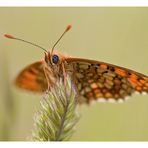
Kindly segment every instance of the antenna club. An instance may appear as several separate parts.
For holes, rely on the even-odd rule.
[[[67,32],[68,31],[72,28],[72,25],[68,25],[65,31]]]
[[[13,36],[8,34],[4,34],[5,37],[11,39],[15,39],[15,37],[13,37]]]

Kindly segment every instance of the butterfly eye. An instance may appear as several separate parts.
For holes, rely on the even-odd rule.
[[[52,58],[52,62],[55,64],[57,64],[59,60],[59,57],[57,55],[53,55]]]

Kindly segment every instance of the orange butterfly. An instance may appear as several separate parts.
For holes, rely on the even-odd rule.
[[[94,100],[102,101],[102,99],[109,101],[120,101],[125,100],[126,97],[129,96],[135,92],[139,92],[140,93],[144,92],[148,93],[148,76],[134,71],[129,69],[98,61],[90,60],[88,59],[74,58],[64,55],[53,49],[59,41],[63,36],[72,26],[69,25],[59,39],[52,48],[51,52],[35,44],[12,36],[5,33],[5,37],[18,40],[29,43],[33,45],[43,49],[45,51],[45,55],[44,60],[36,62],[28,66],[22,71],[20,73],[16,79],[16,85],[20,88],[28,90],[35,92],[44,92],[55,84],[57,78],[62,77],[68,73],[72,75],[72,79],[76,89],[81,98],[84,102],[88,103]]]

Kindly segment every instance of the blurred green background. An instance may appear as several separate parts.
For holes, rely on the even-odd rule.
[[[14,86],[13,82],[18,73],[27,65],[39,60],[44,56],[43,51],[30,45],[20,42],[4,38],[3,34],[8,33],[26,40],[34,42],[48,49],[53,45],[68,24],[72,24],[73,28],[62,40],[57,46],[61,51],[69,55],[97,60],[107,62],[132,69],[148,75],[148,8],[105,8],[101,7],[91,8],[59,8],[61,7],[29,8],[7,8],[1,7],[0,10],[0,89],[0,140],[29,140],[33,126],[33,117],[35,112],[38,108],[41,97],[36,94],[29,93],[19,90]],[[122,104],[98,103],[91,105],[83,105],[78,108],[81,115],[81,119],[77,125],[76,130],[71,140],[78,141],[137,141],[143,141],[148,140],[148,95],[133,95],[130,100]]]

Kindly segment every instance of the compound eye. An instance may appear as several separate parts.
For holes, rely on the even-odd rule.
[[[57,55],[53,55],[52,58],[52,62],[55,64],[57,64],[59,60],[59,57]]]

